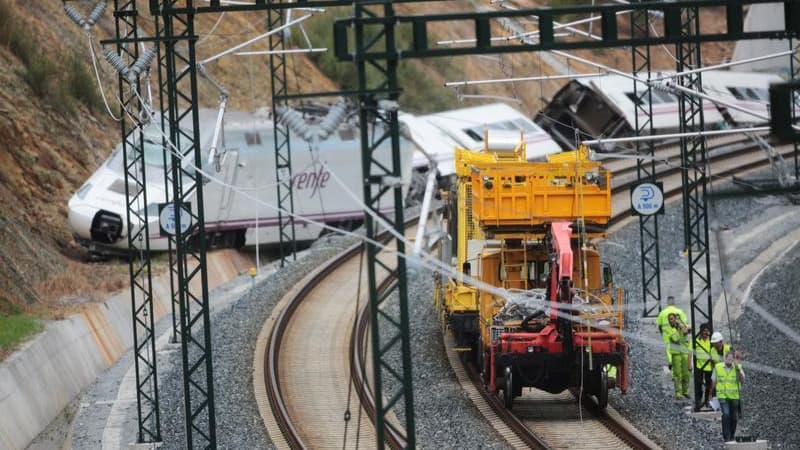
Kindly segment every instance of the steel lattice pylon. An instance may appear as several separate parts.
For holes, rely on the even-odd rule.
[[[660,252],[658,226],[658,214],[639,216],[642,287],[643,317],[651,317],[658,314],[661,308]],[[642,89],[642,84],[634,81],[633,86],[635,99],[634,130],[636,136],[654,134],[652,115],[652,88],[648,85]],[[636,154],[651,158],[645,159],[637,159],[637,177],[640,182],[656,182],[656,166],[653,157],[655,153],[653,141],[635,142]],[[647,82],[651,80],[650,45],[633,45],[632,51],[633,76],[646,75]],[[631,37],[650,37],[650,13],[645,10],[636,10],[631,15]]]
[[[790,81],[800,80],[800,52],[794,51],[790,56]],[[794,148],[793,156],[794,164],[794,171],[795,183],[800,182],[800,142],[794,141]],[[800,105],[800,92],[794,90],[792,93],[792,123],[796,123],[798,103]],[[789,41],[789,48],[793,50],[794,40],[790,38]]]
[[[270,53],[269,57],[271,74],[272,112],[274,127],[275,165],[278,214],[278,231],[280,242],[280,262],[282,268],[288,260],[285,246],[290,246],[289,253],[296,260],[296,251],[293,197],[290,137],[288,126],[281,124],[278,119],[277,108],[281,106],[289,106],[286,97],[288,90],[286,72],[286,60],[284,36],[284,32],[280,31],[269,36],[269,50],[276,53]],[[284,24],[284,10],[268,9],[268,32],[275,29]],[[281,4],[283,0],[270,0],[268,5]]]
[[[395,52],[395,25],[387,23],[367,33],[366,26],[358,22],[355,26],[355,60],[358,76],[360,129],[364,201],[373,213],[379,216],[403,237],[404,231],[403,203],[402,188],[399,182],[402,178],[400,156],[399,129],[397,107],[398,87],[397,74],[398,56]],[[405,418],[405,435],[407,448],[415,448],[415,435],[409,330],[406,269],[405,260],[401,256],[383,255],[379,247],[367,242],[367,269],[370,301],[371,341],[373,356],[375,414],[375,428],[378,448],[384,448],[385,434],[384,427],[391,427],[387,417],[401,400]],[[381,2],[368,9],[365,3],[354,2],[354,17],[394,17],[392,2]],[[379,268],[398,280],[390,289],[379,293],[377,277]],[[388,57],[383,61],[366,61],[364,57],[369,51],[382,46]],[[377,235],[377,221],[367,213],[365,223],[368,239],[374,240]],[[394,217],[387,217],[381,207],[381,199],[392,201]],[[387,141],[391,147],[390,158],[379,158],[379,148]],[[387,97],[380,103],[375,95],[365,93],[370,89],[388,91]],[[394,251],[404,255],[405,247],[403,240],[394,238]]]
[[[689,273],[689,290],[691,310],[691,325],[694,336],[700,323],[707,322],[713,328],[710,270],[709,235],[706,197],[707,167],[708,163],[705,138],[701,136],[681,138],[682,176],[685,242]],[[682,8],[680,27],[682,42],[676,45],[677,71],[681,72],[701,67],[701,57],[700,44],[693,39],[700,31],[699,16],[697,7]],[[680,133],[704,130],[703,99],[680,92],[679,97],[679,115]],[[680,76],[676,79],[679,85],[689,89],[702,92],[701,71]]]
[[[155,41],[158,90],[157,94],[158,108],[158,125],[160,130],[168,131],[168,108],[164,101],[167,91],[166,62],[166,52],[162,49],[163,21],[156,11],[151,11],[154,19],[156,42]],[[180,334],[179,314],[180,308],[180,297],[175,285],[178,278],[178,261],[174,253],[176,246],[175,236],[166,233],[167,241],[168,261],[170,272],[171,323],[172,329],[171,343],[179,343],[178,338]],[[163,151],[164,185],[165,199],[171,199],[173,183],[172,178],[172,170],[169,169],[171,160],[170,152]],[[161,144],[163,149],[169,149],[169,143],[168,134],[164,133],[161,137]],[[153,111],[156,105],[152,105]]]
[[[143,111],[146,106],[141,104],[138,94],[141,90],[139,75],[127,76],[120,72],[118,76],[118,95],[123,159],[126,202],[126,217],[128,244],[131,253],[129,257],[129,268],[133,322],[134,363],[136,375],[137,413],[137,443],[152,443],[161,441],[159,401],[153,313],[151,267],[149,253],[149,242],[150,232],[148,224],[147,201],[142,123]],[[115,26],[117,37],[116,52],[127,67],[131,67],[139,57],[138,13],[135,0],[115,0]]]
[[[203,194],[203,178],[200,172],[192,169],[192,165],[202,167],[199,133],[196,70],[186,70],[196,68],[196,63],[193,0],[164,0],[162,10],[164,29],[163,40],[165,44],[168,106],[173,193],[172,203],[175,211],[175,234],[180,315],[180,331],[182,355],[187,448],[216,448],[216,427],[214,409],[214,396],[206,255],[206,239],[204,227]],[[182,223],[182,216],[191,218],[189,226]],[[174,11],[180,4],[186,8]],[[193,212],[191,202],[195,203]]]

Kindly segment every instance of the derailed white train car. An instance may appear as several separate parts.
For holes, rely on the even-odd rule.
[[[421,149],[435,161],[439,174],[446,177],[455,173],[454,156],[454,148],[458,146],[477,151],[484,148],[484,131],[505,133],[515,135],[514,144],[518,143],[520,132],[527,145],[528,160],[541,160],[547,155],[561,151],[560,146],[543,130],[529,118],[509,105],[502,103],[484,105],[453,110],[420,116],[405,114],[400,116],[400,121],[405,124],[408,136]],[[419,151],[414,154],[412,165],[416,170],[425,170],[429,165],[428,156]]]
[[[200,110],[200,145],[203,157],[203,171],[210,177],[203,187],[205,225],[208,241],[212,247],[236,247],[279,242],[277,200],[273,124],[269,115],[239,112],[226,112],[218,164],[207,161],[217,114],[217,110]],[[347,189],[361,199],[363,195],[359,127],[351,120],[343,123],[329,136],[314,148],[292,133],[292,182],[295,214],[303,218],[341,228],[352,229],[364,220],[362,206],[348,194]],[[120,143],[111,155],[68,201],[69,225],[77,241],[94,253],[124,252],[128,248],[122,147]],[[149,229],[151,250],[167,250],[168,237],[160,233],[158,219],[158,204],[168,202],[164,188],[163,161],[160,130],[151,124],[144,132],[145,176],[147,183],[147,205],[141,205],[139,210],[146,213]],[[402,183],[405,189],[409,184],[414,144],[401,137]],[[295,219],[296,241],[316,240],[323,230],[321,226]],[[375,159],[388,166],[392,160],[388,139],[376,150]],[[394,207],[390,195],[380,208],[390,212]],[[323,117],[317,115],[310,118],[308,127],[318,126]],[[184,167],[190,166],[190,161],[184,161]],[[189,199],[195,209],[197,202]]]
[[[640,101],[634,93],[632,79],[620,75],[611,74],[596,77],[575,79],[571,81],[555,94],[550,103],[536,118],[536,123],[545,130],[565,149],[575,146],[575,128],[579,129],[582,139],[600,137],[611,138],[633,135],[637,111],[636,104]],[[768,114],[768,85],[782,80],[778,75],[709,70],[702,73],[702,85],[705,94],[757,113]],[[653,127],[656,133],[676,132],[679,128],[678,97],[661,89],[652,89],[651,94]],[[703,104],[704,123],[707,129],[716,129],[737,125],[766,122],[736,109],[723,107],[704,99]],[[666,77],[670,72],[653,72],[652,78]],[[639,123],[643,123],[646,117],[639,113]],[[636,89],[643,89],[645,84],[639,84]]]

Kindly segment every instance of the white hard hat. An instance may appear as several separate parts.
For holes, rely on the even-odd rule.
[[[710,340],[711,343],[723,342],[723,337],[721,333],[719,332],[714,332],[711,337]]]

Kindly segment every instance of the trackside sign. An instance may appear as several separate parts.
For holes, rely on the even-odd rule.
[[[655,183],[644,182],[634,186],[631,190],[631,206],[634,214],[647,216],[657,214],[664,214],[664,207],[663,184],[659,182]]]
[[[159,226],[162,235],[176,235],[176,221],[174,205],[173,203],[158,203],[159,213]],[[192,219],[190,212],[191,204],[189,203],[184,203],[181,209],[180,220],[180,230],[181,234],[185,233],[191,225]]]

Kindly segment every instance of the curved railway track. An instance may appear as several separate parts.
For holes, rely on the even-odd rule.
[[[254,387],[259,410],[274,444],[280,448],[331,448],[376,447],[373,427],[374,408],[369,388],[368,366],[359,355],[365,355],[365,320],[368,302],[367,279],[360,262],[361,244],[349,248],[310,273],[282,299],[261,331],[255,350]],[[390,418],[385,435],[393,448],[404,446],[398,423]],[[379,273],[380,289],[386,289],[392,282],[385,273]],[[406,237],[413,237],[414,227],[408,227]],[[359,330],[360,340],[354,339],[354,330]],[[360,294],[357,302],[353,302],[356,292]],[[361,318],[356,326],[356,315]]]
[[[308,274],[279,304],[262,330],[257,344],[253,382],[260,411],[271,437],[278,448],[329,448],[371,447],[375,446],[374,413],[369,374],[368,322],[365,274],[359,277],[361,245],[354,245]],[[463,367],[452,345],[447,345],[449,359],[463,388],[479,410],[513,448],[654,448],[654,444],[627,425],[613,410],[602,412],[589,400],[582,400],[580,409],[572,393],[553,395],[531,390],[519,398],[513,411],[506,410],[496,396],[486,392],[474,372]],[[716,177],[736,174],[770,165],[760,150],[745,145],[738,149],[722,152],[709,151]],[[614,184],[612,201],[615,214],[611,223],[618,223],[629,216],[627,191],[635,179],[635,160],[615,164],[615,175],[630,173],[634,176]],[[666,199],[680,196],[680,168],[671,166],[659,173],[659,180],[664,182]],[[403,436],[395,420],[389,418],[385,433],[390,446],[397,449],[404,446]],[[381,288],[385,288],[393,282],[383,274]],[[356,292],[361,292],[358,310],[352,301]],[[405,236],[413,237],[413,227],[408,227]],[[792,149],[784,148],[779,151],[787,155]],[[661,151],[675,151],[669,147]]]

